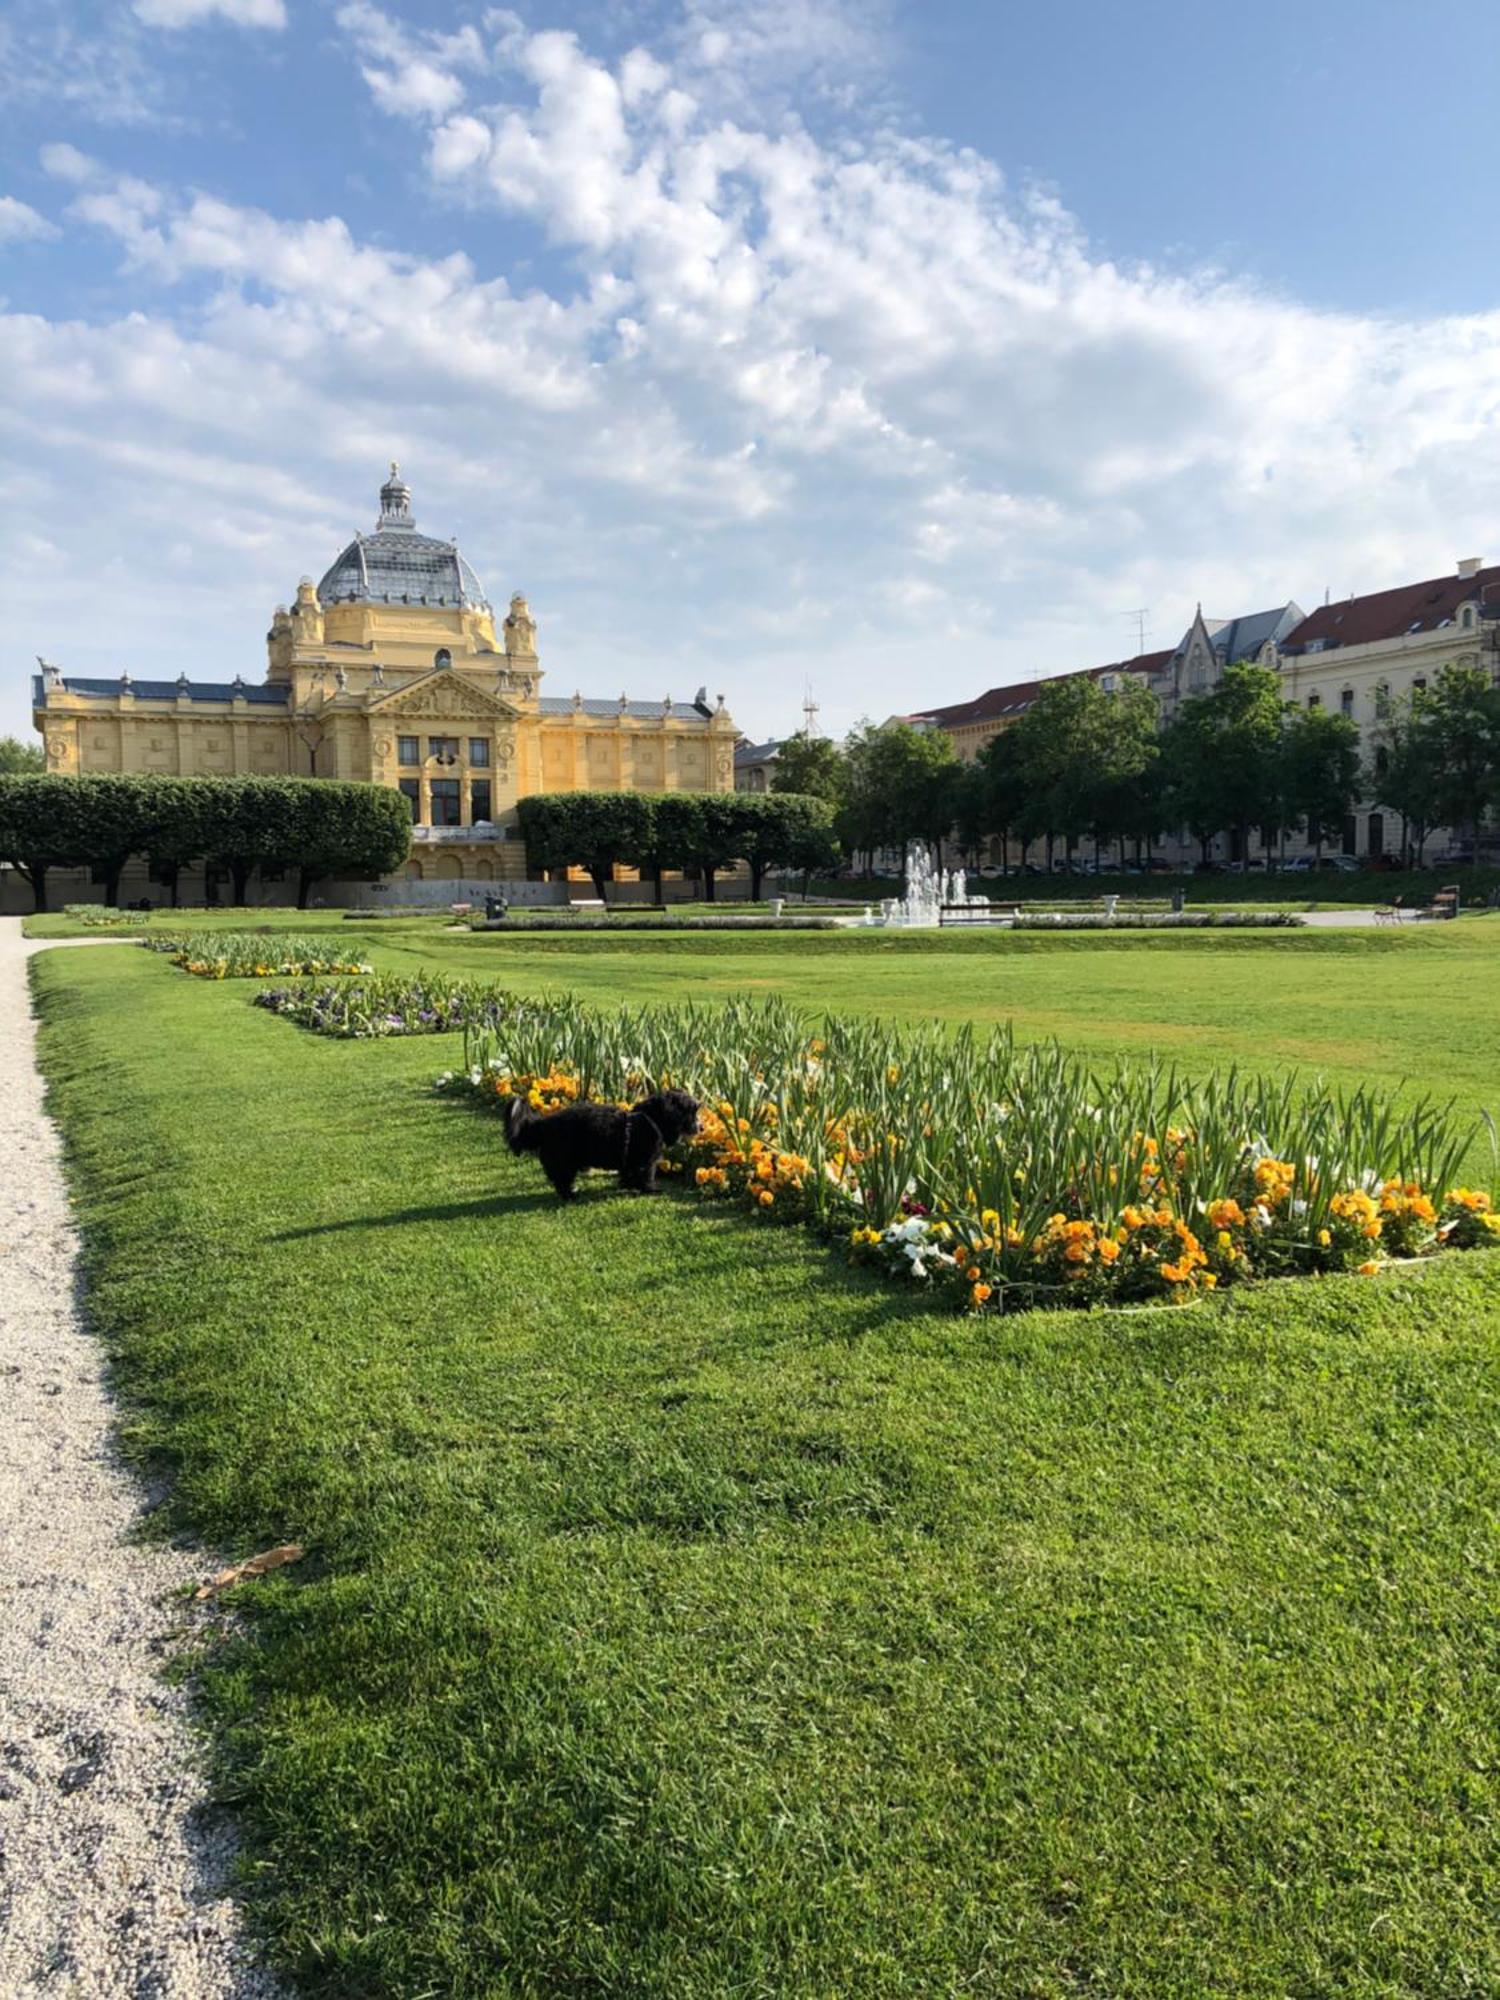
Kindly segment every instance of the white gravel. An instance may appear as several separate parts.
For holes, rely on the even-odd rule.
[[[102,1355],[78,1313],[77,1241],[62,1177],[58,1136],[44,1112],[25,969],[28,947],[16,919],[0,919],[0,1674],[0,1996],[105,2000],[275,2000],[279,1987],[251,1962],[224,1879],[234,1849],[225,1826],[210,1813],[187,1697],[162,1677],[191,1620],[178,1592],[217,1565],[199,1552],[134,1542],[148,1498],[112,1448],[113,1406]]]

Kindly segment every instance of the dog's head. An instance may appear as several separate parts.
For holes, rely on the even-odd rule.
[[[639,1108],[645,1112],[661,1133],[664,1141],[669,1144],[693,1132],[696,1128],[700,1106],[687,1092],[670,1088],[647,1099]]]

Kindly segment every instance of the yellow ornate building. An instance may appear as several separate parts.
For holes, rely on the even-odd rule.
[[[355,536],[316,586],[304,577],[291,608],[277,607],[267,636],[268,669],[265,683],[133,680],[79,679],[46,664],[34,684],[35,719],[53,772],[158,772],[191,775],[295,775],[375,782],[400,788],[414,816],[411,880],[522,880],[528,871],[517,827],[516,802],[528,793],[575,790],[732,790],[735,729],[721,695],[711,708],[702,690],[691,703],[542,696],[535,622],[523,595],[514,595],[499,634],[484,588],[454,543],[420,534],[413,520],[410,491],[393,463],[373,534]]]

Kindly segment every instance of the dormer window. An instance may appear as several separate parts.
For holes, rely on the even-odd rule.
[[[1471,604],[1466,604],[1460,608],[1459,619],[1460,626],[1464,629],[1471,629],[1475,621],[1475,607]]]
[[[433,663],[434,669],[438,670],[450,668],[452,664],[452,658],[451,651],[446,648],[438,648],[434,655]]]

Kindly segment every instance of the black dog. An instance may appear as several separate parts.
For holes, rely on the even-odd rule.
[[[506,1139],[512,1153],[535,1152],[560,1199],[571,1199],[577,1174],[589,1168],[617,1170],[622,1187],[646,1193],[656,1192],[656,1172],[666,1146],[694,1130],[700,1107],[687,1093],[674,1089],[652,1095],[628,1111],[593,1103],[578,1104],[547,1114],[539,1114],[523,1099],[513,1099],[506,1118]]]

